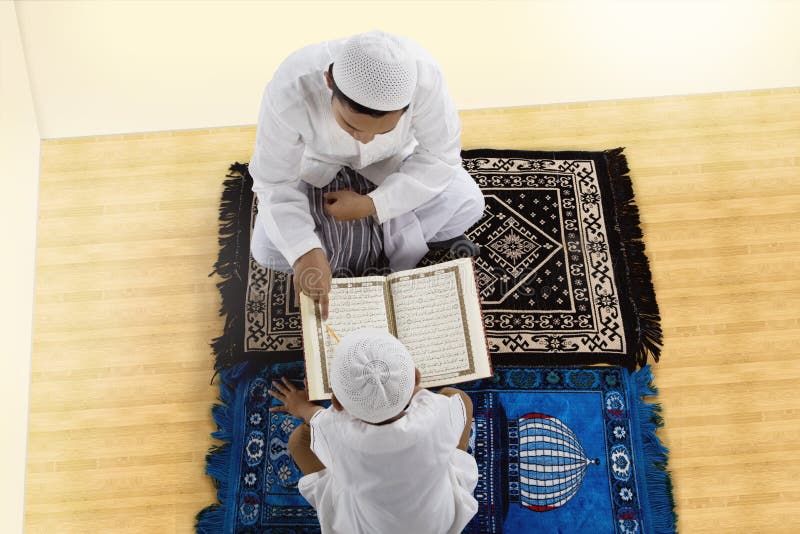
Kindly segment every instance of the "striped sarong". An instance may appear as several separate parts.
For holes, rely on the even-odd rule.
[[[324,193],[349,189],[361,194],[366,194],[374,189],[375,185],[352,169],[344,166],[327,186],[320,188],[308,186],[308,195],[311,214],[315,222],[317,233],[320,237],[327,252],[332,272],[334,277],[344,277],[363,276],[373,274],[385,274],[388,270],[388,262],[383,252],[383,235],[380,223],[372,216],[353,221],[339,222],[324,211]]]

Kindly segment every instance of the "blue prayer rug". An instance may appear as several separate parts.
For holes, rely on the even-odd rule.
[[[469,450],[476,459],[480,477],[474,494],[480,509],[464,532],[469,534],[514,533],[661,534],[675,532],[674,505],[666,466],[667,453],[654,432],[662,425],[658,405],[645,402],[643,397],[655,395],[649,366],[633,373],[622,367],[561,367],[533,368],[498,366],[492,378],[459,385],[474,401],[474,418]],[[288,438],[300,421],[283,413],[267,412],[275,400],[266,393],[272,380],[285,376],[301,384],[304,370],[301,362],[260,366],[242,363],[220,372],[221,403],[211,410],[219,429],[212,436],[225,442],[208,455],[207,471],[217,485],[219,502],[198,513],[197,532],[205,534],[227,533],[292,534],[320,532],[315,511],[296,489],[301,474],[288,452]]]

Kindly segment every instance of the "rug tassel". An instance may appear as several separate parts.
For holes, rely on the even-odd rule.
[[[638,340],[636,352],[637,365],[646,366],[649,354],[655,362],[659,360],[663,339],[660,314],[655,295],[649,261],[646,255],[638,208],[634,200],[633,187],[626,158],[622,153],[623,147],[605,151],[613,193],[617,223],[628,270],[629,292],[639,323],[637,330]]]
[[[232,468],[231,441],[233,434],[233,416],[234,390],[227,385],[234,381],[243,374],[247,367],[247,362],[243,362],[219,372],[221,377],[219,403],[212,406],[212,416],[219,429],[210,435],[224,443],[210,447],[206,460],[206,473],[210,476],[217,491],[218,504],[213,504],[200,511],[196,516],[196,533],[201,534],[221,534],[226,532],[225,525],[227,515],[230,507],[227,482]]]
[[[241,296],[244,290],[244,284],[239,275],[239,260],[244,257],[237,248],[240,240],[240,219],[243,215],[244,194],[248,185],[248,165],[237,162],[229,166],[230,173],[225,176],[231,179],[225,180],[219,211],[219,220],[218,241],[220,248],[217,260],[209,276],[216,274],[222,279],[217,285],[221,296],[220,316],[225,316],[224,334],[212,340],[211,347],[216,359],[215,366],[217,372],[234,364],[241,350],[236,345],[236,336],[230,335],[236,328],[242,319],[240,310]],[[246,212],[249,216],[250,211],[248,206]]]
[[[224,532],[224,521],[225,511],[223,507],[218,505],[211,505],[197,514],[195,527],[197,534],[215,534]]]
[[[670,475],[667,469],[668,459],[668,450],[661,442],[656,433],[657,429],[663,426],[663,419],[660,414],[661,410],[660,404],[645,402],[644,397],[657,395],[657,391],[652,381],[652,372],[649,364],[633,374],[635,385],[635,397],[638,407],[638,420],[641,431],[643,447],[645,458],[645,475],[647,487],[647,494],[652,512],[651,519],[654,534],[674,534],[677,519]]]

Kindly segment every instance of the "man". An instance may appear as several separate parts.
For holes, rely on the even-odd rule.
[[[356,220],[367,226],[380,224],[383,250],[392,270],[412,269],[431,247],[456,247],[474,255],[477,250],[463,234],[483,214],[484,200],[478,187],[461,166],[460,121],[436,61],[418,45],[404,38],[375,31],[345,39],[310,45],[294,53],[281,64],[265,90],[260,110],[255,149],[249,167],[260,206],[250,247],[255,260],[266,267],[294,273],[295,288],[319,301],[323,317],[327,317],[332,257],[344,262],[335,247],[345,247],[322,229],[331,218],[339,223]],[[323,194],[322,213],[312,212],[314,192],[329,185],[343,167],[356,170],[376,187],[365,194],[345,189]]]

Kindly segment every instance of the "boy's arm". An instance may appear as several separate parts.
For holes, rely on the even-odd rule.
[[[315,413],[324,409],[323,407],[310,402],[308,402],[307,406],[302,407],[298,412],[296,416],[303,419],[308,424]]]
[[[270,412],[285,412],[302,419],[308,424],[316,412],[324,409],[324,408],[309,401],[307,391],[296,387],[286,378],[282,376],[281,381],[273,381],[272,385],[275,389],[267,390],[270,395],[283,403],[283,405],[275,406],[269,409]]]

